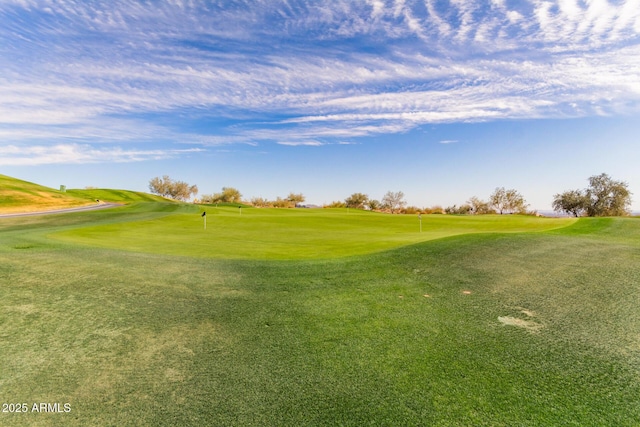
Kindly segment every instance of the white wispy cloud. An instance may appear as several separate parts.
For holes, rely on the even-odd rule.
[[[280,145],[291,146],[320,146],[325,145],[324,143],[317,141],[305,140],[307,141],[279,141],[276,143]]]
[[[159,149],[153,150],[143,150],[125,149],[118,147],[96,148],[89,145],[77,144],[57,144],[50,146],[35,145],[27,146],[6,145],[0,147],[0,165],[23,166],[31,166],[47,164],[71,164],[111,162],[120,163],[135,162],[139,161],[168,159],[189,154],[199,153],[206,150],[202,149],[187,149],[181,150],[173,149],[163,150]]]
[[[268,141],[286,145],[320,145],[383,133],[405,132],[428,123],[550,117],[573,117],[640,113],[640,3],[636,0],[527,0],[522,2],[467,0],[391,0],[281,1],[195,2],[178,0],[149,3],[115,0],[107,6],[77,0],[5,0],[0,6],[0,139],[15,146],[51,147],[51,158],[67,158],[70,163],[108,157],[108,150],[96,144],[136,145],[141,142],[162,141],[196,146],[240,143],[256,145]],[[208,116],[222,123],[205,131],[188,123],[206,121]],[[21,157],[14,154],[3,161],[19,164]],[[135,150],[123,151],[120,158],[131,158]],[[162,118],[177,117],[171,124]],[[72,147],[70,156],[61,147]],[[35,150],[28,155],[41,159]]]

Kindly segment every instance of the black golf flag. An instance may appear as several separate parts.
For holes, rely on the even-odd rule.
[[[204,211],[201,216],[204,217],[206,216],[206,211]]]

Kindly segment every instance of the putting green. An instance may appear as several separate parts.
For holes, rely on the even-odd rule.
[[[462,234],[477,233],[532,232],[549,230],[573,224],[576,220],[565,218],[540,218],[524,216],[463,216],[423,215],[421,221],[414,215],[391,215],[344,209],[265,209],[226,207],[194,207],[191,214],[182,212],[135,221],[98,225],[67,230],[49,235],[55,239],[78,244],[140,252],[229,259],[312,259],[331,258],[372,253],[410,244]],[[206,209],[207,216],[201,216]]]

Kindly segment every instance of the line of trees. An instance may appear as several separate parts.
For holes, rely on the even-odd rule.
[[[362,193],[354,193],[342,202],[334,202],[327,207],[344,207],[382,211],[393,213],[424,213],[469,214],[496,214],[527,213],[528,205],[522,195],[515,189],[496,188],[490,196],[489,201],[484,201],[475,196],[470,198],[466,203],[460,206],[455,205],[444,208],[437,206],[429,208],[420,208],[407,205],[402,191],[388,191],[379,202]]]
[[[517,190],[498,186],[486,201],[474,196],[461,205],[455,205],[444,208],[437,206],[429,208],[420,208],[413,206],[408,206],[403,191],[388,191],[380,200],[372,199],[365,193],[353,193],[343,201],[332,202],[324,207],[344,207],[394,213],[406,213],[411,214],[420,213],[431,214],[435,213],[458,214],[537,214],[527,210],[528,206],[525,199]],[[555,195],[552,205],[555,211],[562,212],[576,217],[583,216],[617,216],[628,215],[631,202],[631,195],[626,182],[614,180],[608,175],[603,173],[589,178],[589,186],[583,190],[570,190]],[[292,192],[285,198],[278,197],[274,200],[268,200],[261,197],[254,197],[248,202],[243,202],[242,195],[238,189],[231,187],[222,187],[221,192],[202,196],[196,203],[210,204],[225,203],[247,203],[257,207],[293,208],[305,202],[305,195]],[[162,178],[156,177],[149,181],[149,188],[152,193],[176,200],[185,201],[196,195],[198,191],[197,186],[173,180],[165,174]]]
[[[292,192],[285,198],[278,197],[274,200],[269,200],[259,197],[252,198],[249,202],[243,201],[241,192],[237,189],[233,187],[222,187],[220,192],[209,195],[203,195],[198,199],[194,200],[195,203],[209,204],[228,203],[232,204],[237,203],[247,203],[257,207],[295,207],[305,201],[305,196],[301,193],[296,193]],[[162,177],[155,177],[149,181],[149,189],[152,194],[156,194],[169,199],[181,201],[186,201],[190,199],[198,193],[198,189],[196,185],[190,185],[185,182],[172,180],[167,174]]]
[[[459,206],[455,205],[444,208],[445,213],[450,214],[475,214],[479,215],[484,214],[529,214],[534,215],[536,212],[527,211],[528,204],[522,195],[516,189],[507,189],[504,187],[497,187],[489,197],[488,201],[484,201],[476,196],[471,197],[467,202]]]
[[[242,195],[238,189],[231,187],[222,187],[222,191],[211,195],[203,195],[199,202],[205,204],[230,203],[242,203]]]
[[[260,197],[254,197],[248,202],[244,202],[256,207],[264,207],[287,208],[295,207],[305,201],[305,196],[301,193],[296,193],[292,192],[285,198],[278,197],[274,200],[270,200]],[[221,192],[208,195],[202,196],[198,203],[206,204],[229,203],[239,203],[243,202],[242,195],[239,190],[233,187],[223,187]]]
[[[278,208],[292,208],[297,206],[301,204],[306,200],[305,196],[301,193],[295,193],[291,192],[286,198],[278,197],[274,200],[270,200],[260,197],[255,197],[250,200],[250,204],[256,207],[261,207],[265,208],[269,207]]]
[[[370,199],[368,195],[363,193],[354,193],[350,196],[346,198],[344,202],[333,202],[326,207],[344,207],[358,209],[365,209],[377,211],[384,211],[394,213],[405,212],[407,203],[403,191],[388,191],[379,202],[377,199]]]

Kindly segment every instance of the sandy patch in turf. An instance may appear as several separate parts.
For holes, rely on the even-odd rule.
[[[521,307],[517,307],[522,313],[529,317],[535,317],[536,315],[536,313],[535,312]]]
[[[498,320],[505,325],[519,327],[527,330],[531,332],[537,332],[545,326],[532,320],[521,319],[509,316],[499,316]]]

